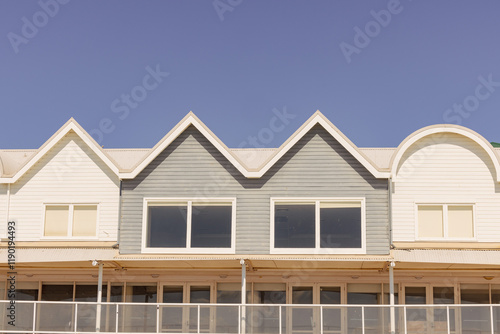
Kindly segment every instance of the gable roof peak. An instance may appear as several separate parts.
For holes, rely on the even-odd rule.
[[[119,171],[115,162],[103,151],[101,147],[83,128],[72,116],[67,122],[63,125],[41,146],[36,151],[32,158],[25,163],[15,174],[9,177],[0,176],[0,183],[14,183],[22,176],[46,154],[60,141],[70,132],[73,131],[100,159],[118,176]]]
[[[312,114],[306,122],[279,147],[259,168],[251,168],[242,161],[240,157],[228,148],[197,116],[191,111],[164,136],[150,151],[146,156],[133,167],[126,171],[124,171],[119,175],[124,179],[130,179],[135,177],[168,146],[181,134],[190,126],[192,125],[232,163],[242,174],[248,178],[260,178],[294,145],[308,132],[316,125],[320,125],[343,146],[377,178],[387,178],[389,174],[379,171],[372,161],[362,152],[338,129],[318,110]]]

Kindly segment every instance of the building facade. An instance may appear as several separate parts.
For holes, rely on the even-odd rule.
[[[230,149],[221,141],[191,112],[152,149],[103,149],[72,118],[37,150],[0,150],[0,222],[2,271],[7,279],[0,293],[8,307],[12,288],[9,279],[15,269],[15,298],[18,302],[16,330],[8,326],[9,317],[4,317],[3,330],[79,332],[101,332],[338,333],[423,332],[434,333],[491,333],[500,330],[500,311],[492,305],[500,303],[500,152],[480,135],[462,126],[436,124],[409,135],[397,148],[359,148],[318,111],[278,148]],[[14,270],[8,257],[14,252]]]

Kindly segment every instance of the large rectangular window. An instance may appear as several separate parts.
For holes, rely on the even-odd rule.
[[[427,204],[423,205],[417,205],[417,214],[418,230],[417,234],[419,239],[445,239],[456,240],[473,239],[475,235],[474,230],[474,209],[473,205],[454,204]]]
[[[199,201],[190,200],[145,199],[145,216],[143,252],[193,252],[204,251],[228,253],[234,249],[234,231],[235,199],[219,199]]]
[[[332,252],[343,253],[362,253],[364,249],[364,199],[357,198],[355,199],[326,199],[310,200],[288,199],[272,199],[271,204],[272,233],[271,250],[275,253],[328,253]]]
[[[45,207],[44,230],[43,235],[47,237],[63,238],[70,237],[79,238],[96,237],[97,229],[97,204],[47,204]]]

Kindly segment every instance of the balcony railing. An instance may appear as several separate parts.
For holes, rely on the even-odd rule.
[[[398,305],[394,306],[382,305],[287,305],[195,304],[108,303],[93,303],[16,301],[13,307],[9,301],[1,301],[2,316],[0,333],[95,333],[99,331],[103,333],[184,333],[293,334],[314,334],[353,333],[368,334],[391,333],[391,322],[395,333],[461,333],[488,334],[500,333],[500,305]]]

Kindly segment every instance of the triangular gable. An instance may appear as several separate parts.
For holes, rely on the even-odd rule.
[[[118,177],[119,173],[119,170],[115,163],[107,155],[93,138],[72,118],[71,118],[50,138],[39,148],[34,156],[29,160],[13,175],[9,177],[0,177],[0,183],[15,183],[21,177],[55,146],[65,135],[72,131],[99,157]]]
[[[291,136],[276,151],[259,169],[253,169],[249,168],[211,131],[191,112],[186,115],[176,126],[155,145],[142,161],[129,171],[120,174],[120,178],[125,179],[133,179],[184,131],[191,125],[203,134],[207,140],[215,146],[220,152],[226,158],[247,178],[260,178],[286,153],[316,125],[319,124],[331,135],[370,172],[377,178],[388,178],[390,173],[380,171],[370,159],[362,152],[339,130],[329,121],[326,118],[321,112],[317,111]]]
[[[191,125],[203,134],[205,138],[219,150],[242,174],[246,176],[248,172],[247,169],[239,158],[232,154],[227,146],[210,130],[206,126],[200,119],[195,116],[193,112],[189,112],[181,121],[158,142],[150,151],[150,153],[145,156],[145,158],[129,171],[120,174],[120,178],[125,179],[133,179],[176,139],[181,134]]]
[[[258,172],[259,177],[263,176],[271,167],[317,124],[321,125],[332,137],[336,140],[353,156],[376,178],[388,178],[390,173],[380,171],[372,161],[351,141],[336,127],[318,110],[293,134],[289,138],[287,141],[280,146],[275,155],[270,158]]]

